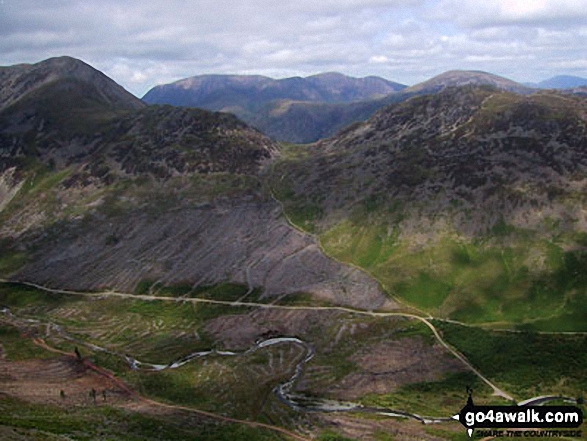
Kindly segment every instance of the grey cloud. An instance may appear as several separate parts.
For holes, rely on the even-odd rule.
[[[52,56],[65,54],[78,57],[96,66],[139,96],[155,84],[202,73],[261,73],[274,76],[303,75],[332,70],[355,75],[380,75],[393,80],[411,84],[448,69],[474,68],[511,76],[520,80],[543,79],[528,76],[572,73],[587,76],[587,67],[575,60],[587,58],[581,40],[585,39],[586,0],[562,0],[558,2],[517,0],[308,0],[288,1],[262,0],[171,0],[165,1],[103,0],[98,3],[81,0],[6,0],[0,7],[0,64],[37,61]]]

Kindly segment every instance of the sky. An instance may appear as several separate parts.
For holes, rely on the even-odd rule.
[[[137,96],[142,96],[153,86],[200,74],[259,74],[279,78],[335,71],[357,77],[376,75],[411,86],[448,70],[459,69],[488,71],[521,82],[535,82],[562,74],[587,77],[587,0],[191,0],[124,0],[0,0],[0,65],[37,62],[53,56],[69,55],[81,59],[105,73]]]

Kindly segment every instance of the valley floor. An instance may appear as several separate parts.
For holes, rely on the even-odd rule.
[[[476,402],[509,404],[514,399],[521,401],[540,394],[579,396],[586,385],[580,359],[576,367],[564,363],[585,353],[586,335],[535,335],[526,345],[546,356],[545,376],[528,388],[528,378],[520,376],[532,361],[523,356],[521,348],[510,348],[511,363],[491,367],[465,335],[475,334],[479,342],[487,338],[491,345],[524,341],[526,333],[490,331],[402,312],[380,312],[333,306],[312,306],[271,302],[207,298],[206,293],[176,297],[165,291],[142,295],[116,292],[77,292],[3,280],[0,288],[2,347],[0,366],[1,405],[15,410],[6,413],[1,425],[8,439],[25,439],[32,434],[41,437],[83,433],[91,439],[111,439],[112,431],[129,412],[142,422],[135,427],[123,426],[120,439],[129,439],[154,424],[172,425],[164,430],[179,439],[342,439],[341,435],[355,439],[459,439],[464,431],[458,423],[447,419],[461,408],[466,399],[465,386],[474,386]],[[75,426],[86,412],[101,415],[109,422]],[[39,422],[40,415],[53,414],[62,424],[46,427]],[[278,397],[276,389],[295,379],[289,395]],[[573,352],[566,355],[551,347],[558,342]],[[383,411],[405,413],[409,418],[380,415]],[[185,418],[195,424],[193,434],[185,430]],[[165,439],[153,432],[143,438]],[[243,437],[229,438],[227,434],[241,432]],[[556,353],[550,360],[545,347]],[[73,351],[74,347],[83,354],[80,359]]]

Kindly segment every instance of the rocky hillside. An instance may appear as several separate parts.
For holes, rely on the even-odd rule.
[[[585,311],[584,306],[566,302],[561,295],[575,295],[580,305],[587,285],[573,269],[587,262],[585,251],[587,226],[587,101],[581,97],[547,92],[530,95],[520,95],[487,87],[465,86],[411,99],[384,109],[366,122],[352,126],[335,137],[306,149],[292,149],[287,159],[276,168],[274,185],[279,196],[284,199],[288,214],[301,226],[318,233],[325,248],[340,259],[359,265],[373,274],[393,293],[420,307],[465,320],[522,320],[547,314],[550,308],[560,307],[560,311]]]
[[[369,198],[404,201],[407,205],[422,205],[421,209],[437,216],[440,210],[448,211],[455,204],[486,209],[471,214],[486,220],[458,223],[454,226],[482,232],[500,216],[510,216],[523,205],[532,206],[549,206],[553,199],[560,201],[581,191],[587,165],[585,99],[547,93],[523,96],[488,88],[465,87],[448,89],[438,94],[418,97],[382,110],[365,123],[351,127],[333,138],[315,146],[316,154],[292,166],[293,192],[297,197],[319,202],[320,209],[325,215],[349,208]]]
[[[91,171],[99,177],[113,178],[117,174],[128,176],[144,172],[160,178],[191,172],[253,172],[275,152],[275,147],[267,138],[230,115],[212,113],[200,110],[153,106],[149,108],[106,76],[78,60],[64,57],[41,62],[35,65],[4,68],[3,84],[9,84],[3,90],[5,106],[0,111],[0,152],[5,159],[2,168],[28,163],[32,157],[59,169],[75,164],[88,164]]]
[[[167,106],[115,107],[91,91],[96,89],[81,77],[74,80],[79,87],[60,90],[40,88],[33,99],[22,98],[0,112],[0,148],[3,159],[0,177],[0,273],[39,282],[82,289],[114,288],[130,291],[144,283],[201,285],[238,282],[272,297],[305,293],[330,302],[365,308],[394,307],[380,288],[411,305],[437,315],[466,321],[513,323],[545,329],[560,329],[560,323],[579,323],[585,318],[587,286],[582,269],[587,262],[587,103],[584,97],[547,91],[521,95],[488,85],[442,86],[441,92],[424,94],[427,88],[388,96],[401,100],[381,110],[365,122],[351,125],[332,138],[310,146],[278,147],[262,134],[228,114]],[[282,218],[280,199],[290,220],[316,236],[302,234]],[[64,117],[61,106],[69,101]],[[345,266],[341,260],[364,270]],[[323,250],[338,260],[329,260]]]
[[[167,106],[145,106],[99,72],[76,60],[64,58],[24,67],[5,68],[9,71],[31,70],[9,78],[15,97],[5,94],[6,105],[0,112],[0,232],[0,274],[50,285],[87,289],[110,288],[132,291],[143,282],[200,285],[240,283],[267,296],[277,297],[292,294],[312,294],[329,301],[368,308],[383,306],[387,301],[376,282],[361,272],[332,261],[323,254],[314,239],[295,230],[281,217],[281,206],[270,197],[261,174],[278,154],[277,146],[265,136],[230,114]]]

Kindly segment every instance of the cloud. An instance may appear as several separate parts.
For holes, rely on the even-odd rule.
[[[34,62],[53,56],[66,54],[80,58],[100,69],[137,95],[142,95],[153,85],[205,73],[256,73],[279,77],[337,70],[355,76],[378,75],[410,85],[448,69],[471,68],[490,71],[517,79],[535,81],[554,74],[567,73],[587,76],[586,68],[575,60],[587,58],[583,42],[586,36],[587,0],[533,1],[506,0],[303,0],[278,2],[274,0],[169,0],[165,1],[103,0],[99,3],[80,0],[5,0],[0,5],[0,65]]]
[[[370,56],[369,61],[370,63],[379,64],[383,64],[388,63],[391,61],[387,56],[383,55],[375,55],[371,57]]]
[[[435,8],[438,15],[451,19],[463,26],[474,27],[508,26],[515,25],[566,26],[570,23],[584,23],[587,18],[587,1],[583,0],[498,0],[485,1],[464,0],[441,0]]]

